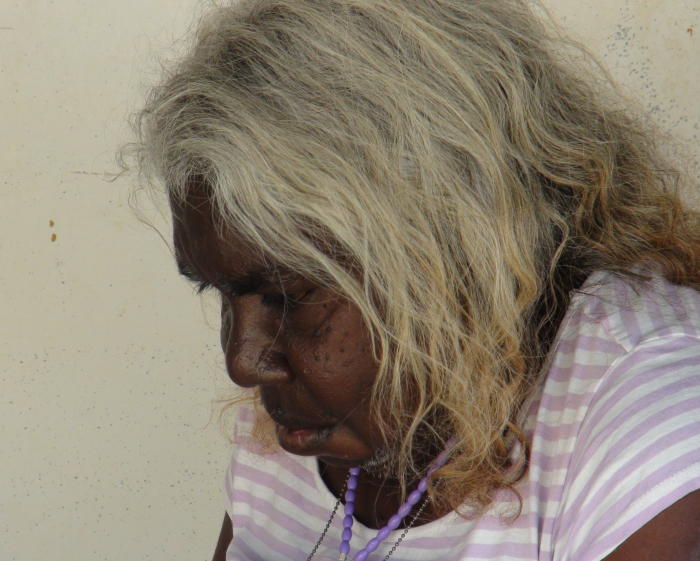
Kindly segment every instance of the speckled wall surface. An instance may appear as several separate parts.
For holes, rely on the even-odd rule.
[[[210,403],[227,385],[217,347],[216,312],[193,296],[192,291],[177,276],[165,243],[152,231],[139,224],[127,204],[129,179],[106,182],[104,173],[114,171],[113,153],[128,138],[127,115],[138,107],[144,88],[156,78],[155,57],[166,53],[192,22],[195,2],[174,0],[103,2],[2,0],[0,12],[0,97],[2,101],[0,219],[0,382],[0,441],[2,445],[0,501],[0,561],[151,560],[186,561],[210,559],[223,512],[220,487],[229,453],[225,439],[219,434]],[[698,0],[550,1],[556,17],[600,55],[621,84],[671,130],[690,145],[689,160],[696,166],[699,159],[700,7]],[[151,214],[150,218],[167,238],[168,222]]]

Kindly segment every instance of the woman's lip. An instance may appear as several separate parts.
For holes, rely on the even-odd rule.
[[[320,447],[330,435],[333,429],[331,426],[312,428],[295,428],[277,424],[276,429],[278,441],[282,448],[291,453],[298,455],[316,455]]]
[[[298,417],[287,415],[276,409],[266,411],[275,423],[276,425],[283,426],[293,431],[298,430],[317,430],[331,427],[334,423],[326,421],[327,422],[322,422],[318,419],[314,420],[309,420]]]

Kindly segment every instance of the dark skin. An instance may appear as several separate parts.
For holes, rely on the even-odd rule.
[[[384,452],[383,442],[369,415],[369,394],[378,366],[372,355],[370,339],[358,310],[331,290],[279,269],[273,274],[259,252],[247,246],[234,231],[228,231],[220,238],[212,218],[212,210],[205,192],[193,192],[186,204],[172,202],[176,257],[180,271],[201,288],[208,285],[220,291],[222,303],[221,343],[229,376],[238,386],[259,388],[264,406],[276,422],[280,446],[292,454],[317,456],[321,476],[331,491],[338,496],[350,467],[363,464]],[[401,505],[398,482],[362,471],[354,516],[368,527],[381,528]],[[444,514],[428,506],[415,524],[426,523]]]
[[[259,387],[265,407],[277,423],[279,444],[290,453],[317,456],[321,476],[331,492],[338,498],[349,467],[374,459],[383,451],[381,440],[369,416],[368,393],[376,374],[377,366],[371,355],[369,335],[356,308],[335,293],[286,271],[270,271],[270,263],[231,230],[219,237],[212,218],[212,208],[204,191],[193,191],[186,204],[172,201],[176,255],[181,271],[197,284],[215,287],[222,295],[221,341],[228,373],[234,383],[244,387]],[[700,491],[696,491],[676,502],[636,532],[607,557],[604,561],[700,561]],[[381,528],[401,504],[396,481],[362,473],[356,500],[355,517],[367,527]],[[232,536],[231,523],[226,514],[212,561],[223,561]],[[415,524],[424,524],[447,514],[428,507]]]

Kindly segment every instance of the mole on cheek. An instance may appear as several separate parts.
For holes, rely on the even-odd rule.
[[[325,319],[314,331],[313,336],[318,338],[325,335],[325,336],[329,335],[332,331],[332,327],[329,322],[330,317]]]

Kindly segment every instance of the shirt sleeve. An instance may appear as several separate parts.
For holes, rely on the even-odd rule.
[[[635,532],[661,512],[691,492],[700,488],[700,339],[692,336],[681,335],[658,338],[638,346],[614,362],[601,381],[580,428],[565,481],[559,510],[553,530],[553,561],[598,561],[603,559]]]

